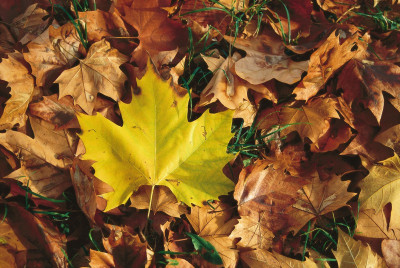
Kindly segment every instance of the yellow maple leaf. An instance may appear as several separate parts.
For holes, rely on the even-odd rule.
[[[213,114],[207,112],[194,122],[187,123],[187,110],[188,96],[182,97],[177,96],[170,86],[168,81],[162,81],[150,67],[142,79],[137,81],[137,85],[141,89],[139,94],[135,96],[130,104],[119,102],[123,123],[122,127],[113,123],[99,114],[92,116],[80,114],[78,118],[83,132],[80,136],[86,148],[86,153],[83,158],[97,161],[93,165],[96,177],[114,187],[114,191],[103,195],[107,202],[106,211],[125,203],[133,193],[142,185],[164,185],[170,188],[179,201],[189,204],[201,205],[202,200],[216,199],[221,195],[233,190],[234,184],[222,173],[222,168],[233,156],[226,154],[226,147],[232,136],[230,132],[232,116],[232,112]]]

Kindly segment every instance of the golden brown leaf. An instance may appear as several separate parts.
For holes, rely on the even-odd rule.
[[[274,238],[274,234],[264,225],[265,221],[266,220],[262,218],[267,216],[266,213],[260,213],[260,219],[253,218],[248,216],[243,216],[239,219],[239,223],[235,227],[230,236],[231,239],[237,238],[241,238],[238,244],[243,247],[249,247],[253,248],[254,247],[260,249],[269,249],[272,245],[272,239]]]
[[[348,61],[353,58],[358,58],[363,56],[366,52],[369,36],[365,34],[362,38],[357,30],[351,27],[348,32],[341,29],[338,29],[330,35],[322,45],[311,55],[308,72],[299,85],[294,89],[293,93],[296,94],[296,99],[301,100],[306,100],[306,101],[318,93],[318,92],[339,68],[343,66]]]
[[[396,153],[394,156],[383,161],[371,168],[367,177],[362,180],[359,186],[361,190],[359,198],[361,209],[374,209],[377,214],[389,201],[392,205],[392,220],[390,223],[390,228],[400,228],[400,212],[399,208],[400,200],[400,158]]]
[[[186,44],[187,40],[187,31],[181,23],[168,18],[166,11],[161,8],[166,6],[164,2],[160,0],[153,1],[139,0],[135,0],[130,7],[124,6],[124,13],[127,15],[123,18],[138,31],[138,37],[140,41],[139,45],[132,54],[132,60],[136,62],[138,66],[142,69],[147,65],[147,53],[149,53],[151,57],[161,51],[170,51]]]
[[[34,83],[33,78],[29,73],[24,61],[21,53],[17,52],[9,53],[7,59],[3,58],[0,64],[0,79],[7,81],[8,85],[11,89],[10,93],[12,97],[6,102],[6,106],[0,120],[0,129],[9,129],[16,125],[23,126],[25,125],[26,117],[25,113],[32,98],[34,91]]]
[[[288,217],[287,213],[293,208],[290,206],[296,202],[297,195],[297,191],[308,182],[306,179],[293,177],[288,175],[282,170],[276,170],[270,165],[268,161],[257,161],[254,165],[242,170],[237,184],[235,188],[234,197],[238,202],[238,210],[241,217],[248,216],[252,218],[257,222],[261,219],[261,224],[266,228],[274,232],[288,228]]]
[[[354,234],[358,237],[366,238],[389,239],[396,239],[400,234],[400,229],[389,229],[388,222],[385,215],[383,210],[379,210],[376,214],[373,209],[369,209],[365,210],[361,210],[358,215],[357,227]],[[393,218],[391,220],[397,221],[397,219]]]
[[[319,266],[311,260],[307,258],[304,262],[290,258],[286,257],[275,252],[270,252],[266,250],[262,249],[256,249],[258,250],[246,251],[240,254],[240,258],[250,267],[263,268],[263,267],[278,268],[316,268]]]
[[[89,50],[87,57],[83,60],[79,60],[79,65],[65,71],[58,77],[55,83],[59,83],[60,87],[60,98],[67,95],[73,96],[76,103],[88,114],[92,114],[98,93],[101,93],[117,101],[122,95],[126,78],[122,71],[119,69],[120,65],[124,63],[128,60],[126,56],[120,53],[115,49],[111,48],[109,42],[102,40],[92,45]]]
[[[49,34],[54,29],[52,25],[40,35],[27,45],[29,52],[24,53],[24,58],[30,65],[32,69],[32,73],[36,78],[36,86],[49,87],[60,74],[64,70],[71,67],[77,60],[80,55],[78,51],[80,42],[75,29],[71,28],[72,24],[64,24],[58,31],[63,30],[64,35],[60,36],[50,41]]]
[[[197,207],[191,207],[191,213],[186,215],[190,223],[197,234],[212,244],[218,252],[222,259],[224,264],[224,267],[231,268],[235,267],[238,260],[238,252],[234,248],[234,242],[229,236],[237,223],[237,218],[231,218],[231,208],[221,202],[219,205],[215,207],[215,212],[210,207],[206,206],[201,208]]]
[[[64,130],[55,131],[53,125],[42,120],[32,117],[30,120],[35,136],[35,140],[22,133],[10,130],[5,133],[0,133],[0,144],[18,156],[21,162],[21,167],[6,177],[17,179],[27,185],[29,180],[29,186],[35,192],[47,197],[54,198],[58,198],[61,193],[71,185],[69,174],[65,169],[71,165],[75,151],[77,139],[76,134],[71,134]]]
[[[296,233],[311,219],[320,217],[320,216],[338,209],[346,205],[349,200],[357,194],[355,193],[346,192],[350,181],[342,181],[339,176],[334,175],[330,179],[321,181],[317,176],[314,176],[312,183],[305,186],[298,191],[299,196],[296,202],[293,206],[294,210],[289,214],[291,226],[290,228]]]
[[[388,240],[386,239],[382,241],[382,251],[384,259],[386,263],[389,268],[394,268],[399,267],[400,261],[400,241],[396,240]]]
[[[158,212],[163,212],[170,216],[179,218],[181,214],[185,214],[186,210],[185,206],[179,203],[174,195],[168,187],[164,186],[155,186],[154,190],[150,209],[152,210],[154,214]],[[148,185],[145,185],[140,187],[136,193],[130,197],[131,202],[131,206],[140,209],[149,209],[151,194],[151,189],[152,187]]]
[[[338,239],[337,250],[333,252],[337,260],[339,268],[362,267],[387,267],[385,263],[381,257],[372,251],[369,245],[366,246],[362,244],[362,242],[355,240],[338,228]]]

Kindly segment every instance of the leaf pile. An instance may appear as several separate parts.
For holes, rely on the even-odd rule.
[[[398,267],[400,243],[400,62],[399,46],[400,10],[397,1],[245,0],[198,1],[194,0],[36,1],[14,0],[0,2],[0,267],[380,267]]]

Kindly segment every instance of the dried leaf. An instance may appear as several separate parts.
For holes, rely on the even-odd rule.
[[[400,241],[396,240],[388,240],[386,239],[382,241],[382,251],[384,259],[386,263],[389,268],[393,268],[398,267],[398,266],[400,262]]]
[[[83,60],[79,60],[79,64],[73,68],[65,71],[58,77],[55,83],[59,83],[60,87],[60,98],[67,95],[73,96],[75,102],[88,114],[92,114],[98,93],[101,93],[117,101],[119,100],[122,95],[126,78],[122,71],[118,67],[129,59],[126,56],[120,53],[116,49],[112,49],[107,41],[103,40],[92,45],[89,50],[87,57]]]
[[[400,228],[400,221],[396,220],[400,218],[400,210],[398,206],[400,202],[400,160],[399,156],[396,154],[392,157],[387,159],[372,167],[369,171],[368,176],[363,179],[359,185],[361,189],[359,200],[361,209],[374,209],[377,214],[389,201],[392,205],[392,220],[390,223],[390,228]]]
[[[229,207],[221,203],[215,207],[215,211],[212,211],[207,205],[201,208],[192,206],[191,213],[186,215],[196,233],[214,246],[221,257],[225,267],[230,268],[236,267],[236,265],[238,258],[238,252],[234,249],[234,242],[229,236],[237,223],[237,219],[231,218],[231,214],[224,210],[229,210]]]
[[[18,124],[20,126],[24,126],[26,121],[26,117],[25,113],[32,98],[34,91],[34,83],[33,78],[29,73],[27,67],[25,66],[22,54],[18,52],[8,54],[7,60],[3,58],[0,64],[0,79],[7,81],[8,85],[11,89],[11,98],[6,102],[6,106],[0,120],[0,129],[9,129]]]
[[[186,210],[185,206],[181,205],[176,198],[169,188],[165,186],[157,186],[154,188],[153,195],[151,204],[151,208],[154,214],[161,211],[165,213],[170,216],[179,218],[181,214],[185,214]],[[146,185],[140,187],[138,191],[130,198],[131,202],[131,206],[140,209],[149,209],[150,204],[151,192],[151,186]]]
[[[359,241],[355,240],[338,228],[338,240],[337,251],[333,251],[338,263],[338,268],[357,267],[387,267],[385,263],[382,258],[372,251],[369,245],[365,246]]]

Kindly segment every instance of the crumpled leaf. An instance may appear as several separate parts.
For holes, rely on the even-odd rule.
[[[18,156],[21,162],[21,167],[6,177],[17,179],[27,185],[29,180],[29,187],[35,192],[50,198],[58,198],[64,190],[71,186],[70,178],[68,173],[65,169],[69,167],[75,152],[77,138],[76,135],[69,133],[63,130],[54,130],[54,126],[47,122],[32,117],[30,119],[32,128],[35,134],[35,138],[33,139],[23,133],[9,130],[4,133],[0,133],[0,144]]]
[[[186,215],[189,221],[196,233],[214,246],[223,260],[224,267],[231,268],[235,267],[238,259],[238,254],[237,250],[233,249],[234,245],[233,240],[229,236],[237,222],[237,218],[231,218],[231,213],[228,213],[229,207],[223,203],[221,203],[217,206],[215,206],[215,211],[211,210],[211,208],[207,206],[200,208],[196,206],[191,208],[191,213]]]
[[[367,49],[369,37],[367,33],[362,37],[357,30],[351,27],[348,32],[341,29],[338,29],[331,34],[326,40],[311,56],[307,75],[303,78],[299,85],[294,89],[293,93],[296,94],[296,99],[301,100],[306,100],[306,101],[318,93],[318,92],[333,75],[336,71],[352,58],[362,58],[365,54]]]
[[[51,26],[45,31],[27,45],[29,52],[24,53],[24,58],[30,65],[32,69],[32,73],[36,78],[36,82],[37,86],[49,87],[64,69],[70,68],[76,61],[80,55],[78,51],[80,41],[75,29],[70,22],[57,29]],[[51,40],[50,38],[50,32],[59,32],[62,36]]]
[[[400,202],[400,158],[396,153],[394,156],[378,163],[380,165],[374,165],[369,171],[368,176],[363,179],[359,185],[361,189],[359,200],[361,209],[374,209],[377,214],[388,202],[392,204],[392,220],[389,227],[392,228],[400,228],[400,221],[396,220],[400,218],[400,210],[399,206]]]
[[[17,52],[9,53],[7,58],[3,58],[0,64],[0,79],[8,82],[8,86],[12,89],[10,90],[11,98],[6,102],[6,106],[0,120],[0,129],[9,129],[18,124],[20,126],[24,126],[26,121],[26,115],[25,113],[32,98],[34,91],[34,82],[33,78],[29,73],[27,67],[26,67],[21,53]]]
[[[290,213],[291,227],[295,234],[310,220],[325,214],[336,210],[346,205],[349,200],[357,194],[346,191],[350,182],[351,181],[342,181],[339,176],[332,176],[330,179],[322,180],[315,175],[311,184],[308,184],[298,191],[299,195],[298,199],[293,206],[294,210]]]
[[[181,214],[185,214],[186,210],[185,206],[181,205],[176,199],[176,198],[168,187],[162,186],[155,186],[153,193],[153,197],[150,208],[154,214],[158,212],[163,212],[170,216],[179,218]],[[130,198],[131,202],[131,206],[140,209],[149,209],[150,204],[151,192],[151,186],[145,185],[140,187],[138,191]]]
[[[210,59],[208,57],[209,69],[216,69],[213,77],[204,89],[200,95],[200,100],[197,106],[204,106],[219,100],[223,105],[229,109],[237,109],[248,99],[247,94],[248,87],[245,86],[245,82],[236,76],[232,71],[233,66],[236,61],[241,58],[240,53],[234,53],[233,57],[227,57],[225,60],[221,59],[213,65]]]
[[[79,64],[71,69],[65,70],[57,79],[54,83],[59,83],[60,87],[60,93],[59,98],[68,95],[73,96],[74,100],[86,113],[91,114],[94,108],[97,94],[101,93],[117,101],[119,100],[122,95],[126,78],[119,67],[129,59],[126,56],[120,53],[115,49],[111,48],[109,43],[105,39],[95,43],[89,48],[89,52],[84,60],[79,60]]]
[[[378,142],[392,149],[398,154],[400,154],[400,125],[396,125],[380,133],[375,137],[374,141]]]
[[[84,159],[98,161],[93,165],[96,177],[112,186],[114,191],[102,196],[108,200],[106,211],[110,210],[127,201],[132,193],[136,191],[141,185],[164,185],[170,188],[178,200],[190,205],[191,203],[200,205],[202,201],[217,198],[233,189],[233,183],[222,172],[222,168],[232,157],[226,153],[226,147],[232,136],[230,132],[231,124],[231,111],[212,115],[207,112],[197,120],[191,123],[187,123],[187,104],[189,99],[187,95],[183,98],[174,94],[168,82],[162,81],[149,66],[145,76],[137,82],[140,92],[133,96],[133,101],[129,104],[119,103],[123,121],[123,127],[114,124],[100,115],[93,116],[79,115],[78,119],[83,131],[81,138],[85,145],[86,153]]]
[[[372,251],[369,245],[366,246],[362,244],[362,242],[355,240],[348,235],[339,228],[338,229],[338,239],[337,250],[333,252],[338,263],[338,268],[357,267],[387,267],[383,259],[378,255]]]

